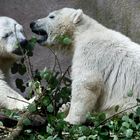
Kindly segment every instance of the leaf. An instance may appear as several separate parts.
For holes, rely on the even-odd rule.
[[[131,127],[129,126],[131,125],[127,122],[123,122],[122,125],[123,126],[127,128]]]
[[[52,104],[49,104],[47,107],[47,111],[51,113],[52,113],[54,109]]]
[[[104,113],[100,113],[98,117],[99,120],[102,121],[106,119],[106,114]]]
[[[129,118],[129,122],[133,128],[136,128],[137,126],[134,120],[130,119]]]
[[[133,95],[133,91],[131,89],[127,94],[128,97],[132,97]]]
[[[14,74],[18,72],[18,64],[16,63],[14,63],[11,68],[11,73]]]
[[[131,127],[130,126],[129,123],[125,122],[123,122],[122,125],[123,126],[127,128]]]
[[[26,131],[29,135],[32,131],[31,129],[27,129]]]
[[[29,104],[28,108],[29,112],[35,112],[37,108],[36,109],[36,104],[34,103],[30,103],[32,104]]]
[[[119,109],[119,105],[116,105],[115,107],[115,111],[116,113]]]
[[[136,99],[138,103],[140,103],[140,99],[138,98]]]
[[[78,140],[86,140],[86,136],[81,136],[83,137],[79,137]]]
[[[54,128],[51,127],[49,123],[46,129],[47,131],[47,133],[52,135],[54,131]]]
[[[96,140],[97,138],[97,134],[95,135],[90,135],[88,138],[88,140]]]
[[[136,113],[139,117],[140,115],[140,108],[139,106],[136,110]]]
[[[26,73],[26,69],[25,65],[21,64],[19,64],[18,67],[18,71],[20,75],[24,75]]]
[[[47,105],[51,102],[50,101],[48,97],[45,97],[42,102],[44,106],[49,106]]]
[[[54,140],[53,136],[49,136],[46,140]],[[45,140],[45,139],[44,138],[44,140]]]
[[[32,50],[33,48],[37,42],[37,39],[34,37],[32,37],[28,42],[30,47],[31,47]]]
[[[63,44],[65,45],[69,45],[73,42],[72,41],[70,38],[66,37],[63,39]]]
[[[21,92],[24,92],[26,88],[23,84],[24,84],[22,79],[17,78],[15,82],[16,82],[16,86],[19,90],[20,89]]]
[[[31,121],[27,118],[26,117],[23,121],[23,124],[26,126],[31,125]]]
[[[80,126],[82,127],[79,127],[80,132],[84,135],[87,136],[90,134],[90,129],[89,128],[85,126]]]
[[[39,88],[40,86],[40,82],[39,81],[35,81],[34,84],[35,88]]]
[[[114,136],[113,140],[119,140],[117,136],[118,135],[114,135]]]
[[[126,131],[126,135],[125,133],[126,137],[130,138],[133,134],[133,130],[131,129],[127,129]]]
[[[122,117],[122,120],[126,122],[129,122],[129,117],[126,115]]]
[[[0,126],[3,126],[3,122],[1,120],[0,122]]]

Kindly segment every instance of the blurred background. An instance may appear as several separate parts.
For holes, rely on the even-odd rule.
[[[80,8],[87,14],[101,23],[107,27],[119,31],[128,36],[134,41],[140,43],[140,0],[0,0],[0,16],[8,16],[15,19],[24,26],[26,34],[30,39],[33,34],[30,29],[29,26],[30,22],[39,18],[41,18],[47,16],[49,12],[58,9],[65,7]],[[54,56],[50,51],[50,50],[37,45],[35,48],[33,57],[31,60],[32,66],[33,64],[34,69],[42,69],[46,66],[48,68],[52,68],[54,64]],[[59,60],[63,71],[71,64],[71,57],[66,54],[62,53],[64,54],[58,53],[60,54],[57,54]],[[14,79],[15,75],[11,77]]]

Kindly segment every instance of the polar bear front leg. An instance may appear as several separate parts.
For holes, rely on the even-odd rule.
[[[88,83],[83,83],[85,82],[81,83],[80,81],[77,83],[73,82],[72,85],[72,94],[71,105],[70,110],[68,115],[65,119],[65,121],[69,122],[71,124],[77,124],[84,123],[86,119],[86,115],[88,112],[92,112],[95,106],[97,100],[101,92],[102,88],[102,84],[100,82]]]
[[[28,105],[34,101],[35,97],[34,97],[28,101],[29,100],[27,100],[14,90],[4,81],[2,81],[4,80],[0,81],[0,107],[3,107],[9,109],[17,109],[21,110],[27,108]]]

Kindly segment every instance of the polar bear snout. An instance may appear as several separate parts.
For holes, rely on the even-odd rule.
[[[37,21],[32,22],[30,23],[30,27],[33,33],[34,33],[40,36],[37,40],[38,43],[42,45],[44,45],[48,38],[48,32],[47,34],[46,30],[43,29],[43,26],[39,26],[37,23]]]
[[[34,21],[30,23],[30,28],[33,29],[35,27],[36,21],[35,23]]]
[[[28,43],[27,39],[24,39],[19,42],[19,43],[22,49],[23,48],[28,44]]]
[[[19,47],[18,47],[14,50],[11,52],[17,55],[23,55],[23,51],[26,47],[28,43],[29,42],[25,39],[22,40],[18,42]]]

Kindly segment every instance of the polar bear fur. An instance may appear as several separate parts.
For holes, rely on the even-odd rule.
[[[50,45],[55,45],[56,41],[55,39],[57,35],[61,35],[70,32],[72,36],[71,37],[73,40],[73,44],[71,48],[73,50],[72,71],[71,75],[72,81],[72,96],[70,110],[65,120],[72,124],[76,124],[85,122],[86,118],[86,113],[94,111],[103,111],[111,114],[115,113],[115,106],[119,105],[119,109],[120,111],[135,105],[137,104],[136,99],[140,97],[140,46],[124,35],[120,33],[105,27],[93,19],[83,13],[83,11],[79,9],[78,10],[70,8],[65,8],[58,10],[51,13],[46,17],[42,19],[39,19],[31,24],[32,32],[38,32],[42,30],[48,34],[48,39],[44,40],[42,38],[42,44],[47,46]],[[128,97],[128,93],[131,91],[134,93],[132,97]]]
[[[6,17],[0,17],[0,107],[4,107],[10,109],[23,109],[28,106],[29,103],[33,101],[32,100],[28,101],[25,99],[19,94],[9,86],[9,70],[14,62],[22,57],[18,55],[15,53],[19,53],[20,49],[17,46],[17,40],[23,43],[25,39],[26,40],[23,34],[23,27],[14,20],[10,18]],[[18,99],[18,100],[12,99],[7,96],[9,96]],[[17,101],[19,100],[23,100],[21,101]]]

